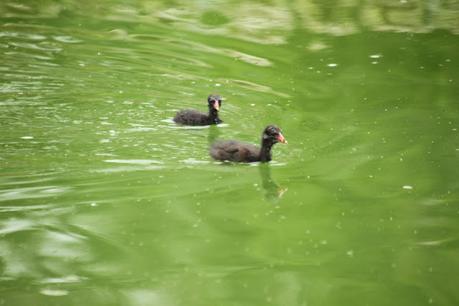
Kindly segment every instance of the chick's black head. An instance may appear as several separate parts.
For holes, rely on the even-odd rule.
[[[268,140],[272,140],[273,143],[281,142],[282,143],[287,143],[286,139],[284,137],[280,128],[274,125],[268,125],[265,129],[263,133],[263,139]]]
[[[212,94],[208,96],[208,104],[209,108],[212,108],[218,111],[220,108],[222,104],[222,98],[220,95],[216,95]]]

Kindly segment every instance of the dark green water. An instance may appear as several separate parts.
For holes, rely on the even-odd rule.
[[[287,305],[459,305],[459,275],[459,3],[455,1],[186,1],[4,1],[0,2],[0,305]],[[234,138],[258,144],[262,128],[271,122],[280,126],[290,144],[275,146],[270,165],[223,165],[210,160],[207,149],[212,140]],[[206,109],[206,96],[215,91],[225,97],[221,113],[225,125],[208,128],[179,128],[170,119],[181,108]]]

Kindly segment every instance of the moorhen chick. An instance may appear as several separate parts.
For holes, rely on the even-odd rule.
[[[178,111],[174,118],[173,117],[174,122],[184,125],[201,126],[207,125],[218,124],[223,122],[218,116],[218,112],[220,108],[222,103],[222,99],[220,95],[208,95],[208,103],[209,113],[205,114],[195,110],[189,109]]]
[[[223,161],[246,162],[267,162],[271,161],[271,150],[273,145],[279,142],[284,143],[288,143],[281,132],[280,128],[274,125],[268,125],[264,130],[262,135],[261,148],[251,144],[231,140],[227,141],[220,141],[213,144],[210,149],[210,154],[212,158]]]

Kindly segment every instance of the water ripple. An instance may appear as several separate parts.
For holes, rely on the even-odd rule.
[[[162,162],[155,160],[149,160],[131,159],[112,159],[108,160],[105,160],[105,162],[110,163],[124,164],[141,165],[160,164],[162,164]]]
[[[70,187],[56,186],[44,186],[40,187],[29,187],[10,189],[0,191],[0,201],[9,201],[23,199],[28,199],[50,197],[58,195],[56,194],[61,194],[66,192],[70,190]]]
[[[35,223],[29,220],[23,219],[11,219],[9,220],[4,220],[4,221],[0,223],[1,227],[0,228],[0,235],[3,235],[32,229],[35,225]]]

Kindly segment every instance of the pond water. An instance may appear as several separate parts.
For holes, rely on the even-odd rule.
[[[458,305],[459,259],[459,102],[459,6],[457,1],[316,1],[312,0],[246,1],[19,1],[3,0],[0,7],[0,305]],[[259,144],[262,129],[269,123],[280,125],[289,144],[274,146],[271,164],[236,164],[212,162],[207,149],[215,139],[236,139]],[[187,108],[206,110],[206,96],[217,92],[224,97],[221,113],[224,125],[200,128],[179,127],[170,120],[178,109]]]

